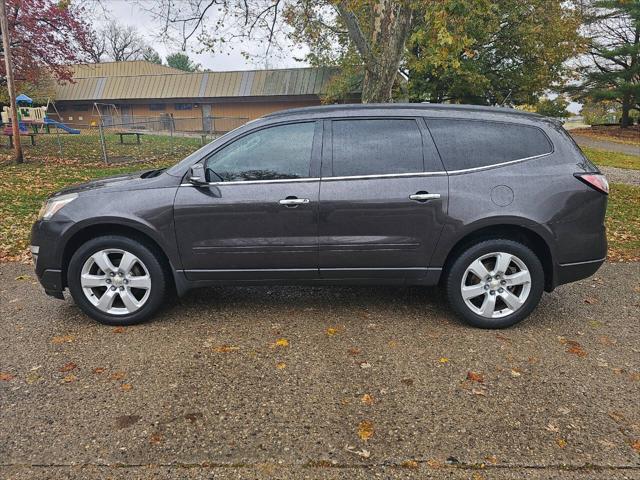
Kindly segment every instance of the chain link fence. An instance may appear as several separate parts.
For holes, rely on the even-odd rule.
[[[248,118],[238,117],[176,117],[166,114],[155,116],[92,116],[89,122],[53,122],[47,125],[27,125],[27,135],[21,135],[26,158],[56,157],[63,160],[76,160],[90,162],[103,162],[107,164],[139,162],[151,162],[160,160],[178,161],[209,142],[247,122]],[[4,147],[0,152],[8,155],[10,151]]]

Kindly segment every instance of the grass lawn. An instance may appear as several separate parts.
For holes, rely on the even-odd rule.
[[[607,166],[628,169],[640,170],[640,156],[636,156],[615,152],[606,151],[585,147],[581,147],[582,150],[589,159],[599,166]]]
[[[106,165],[101,162],[100,146],[97,135],[84,135],[62,136],[64,157],[59,156],[56,136],[38,137],[36,147],[25,146],[26,164],[16,165],[8,162],[10,152],[5,148],[0,150],[0,261],[17,260],[27,260],[30,229],[44,200],[48,195],[65,186],[95,178],[146,169],[163,167],[175,163],[200,147],[200,139],[144,136],[141,145],[119,145],[116,135],[108,136],[107,141],[110,154],[136,159],[137,163]],[[614,260],[640,260],[640,187],[612,184],[607,221],[610,246],[610,257]],[[585,149],[585,153],[598,165],[613,165],[605,162],[615,158],[615,166],[626,168],[639,168],[637,158],[619,154]]]

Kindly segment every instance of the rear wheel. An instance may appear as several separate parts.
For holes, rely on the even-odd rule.
[[[540,261],[533,251],[521,243],[504,239],[494,239],[484,241],[469,247],[454,261],[447,273],[446,282],[447,297],[453,310],[469,324],[483,328],[505,328],[524,320],[538,304],[544,289],[544,272]]]
[[[166,276],[157,254],[152,249],[137,241],[127,237],[114,235],[95,238],[82,245],[71,258],[68,270],[68,285],[75,302],[84,312],[101,323],[112,325],[132,325],[146,320],[161,306],[166,290]]]

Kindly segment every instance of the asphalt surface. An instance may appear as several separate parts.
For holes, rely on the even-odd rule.
[[[154,322],[124,329],[102,326],[85,317],[69,298],[63,302],[45,296],[27,265],[0,264],[0,479],[184,478],[301,479],[427,478],[468,479],[640,479],[640,264],[606,264],[593,278],[560,288],[544,297],[536,312],[521,325],[500,332],[471,329],[452,317],[436,288],[298,288],[294,287],[218,288],[198,291],[166,308]]]
[[[609,167],[606,166],[598,168],[605,174],[609,183],[620,183],[637,186],[640,186],[640,170],[625,169],[614,167]],[[640,157],[639,160],[640,163]]]
[[[597,149],[604,150],[632,155],[640,156],[640,145],[630,144],[597,139],[588,136],[575,133],[570,133],[578,145]]]

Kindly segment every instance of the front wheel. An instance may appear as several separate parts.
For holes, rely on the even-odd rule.
[[[68,270],[68,284],[71,295],[78,306],[91,317],[100,322],[109,325],[132,325],[146,320],[161,306],[166,290],[166,276],[157,254],[145,245],[133,239],[124,236],[110,235],[92,239],[81,246],[71,258]]]
[[[532,250],[519,242],[503,239],[493,239],[477,243],[461,253],[448,270],[445,284],[448,300],[453,310],[464,320],[471,325],[482,328],[503,328],[511,326],[525,319],[538,304],[544,289],[544,273],[540,260]]]

